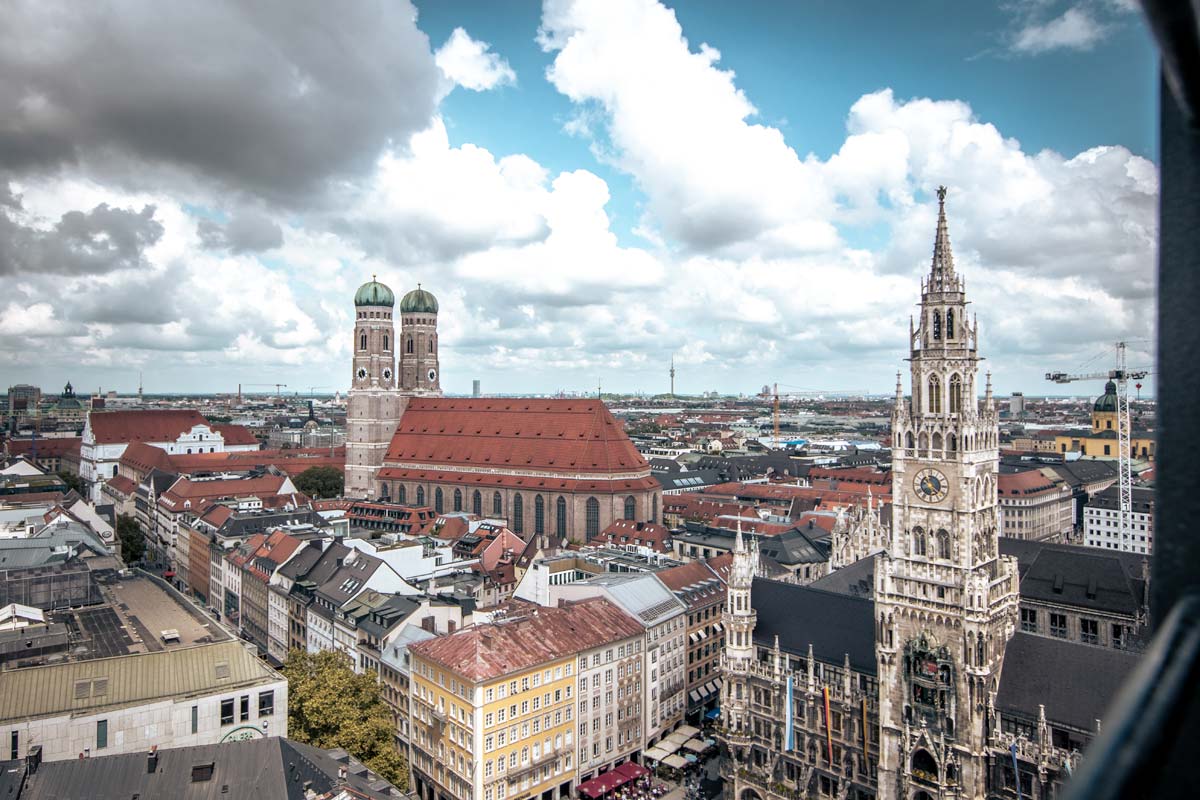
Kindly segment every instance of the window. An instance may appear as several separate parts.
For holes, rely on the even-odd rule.
[[[195,735],[198,731],[198,705],[191,705],[191,733]]]
[[[436,487],[434,494],[434,509],[436,513],[440,514],[444,512],[443,503],[444,498],[443,495],[443,491],[440,487]]]
[[[472,501],[473,509],[473,513],[478,516],[482,516],[482,498],[480,490],[474,490]]]
[[[259,692],[258,699],[258,716],[261,717],[274,715],[274,690]]]
[[[1080,618],[1080,641],[1087,644],[1099,644],[1098,621],[1094,619]]]
[[[419,506],[423,506],[425,503],[425,492],[423,486],[418,486],[416,490],[416,504]]]
[[[912,534],[913,538],[913,551],[915,555],[924,556],[927,554],[927,545],[926,536],[923,528],[918,526],[913,528]]]
[[[386,333],[383,337],[383,350],[385,351],[389,350],[389,344],[390,346],[389,337]]]
[[[586,503],[586,539],[590,540],[599,535],[599,503],[597,499],[593,497],[589,497]]]
[[[412,336],[408,336],[405,345],[405,349],[406,353],[411,354],[414,352],[414,342]]]
[[[1124,648],[1125,644],[1124,630],[1124,626],[1120,624],[1112,624],[1112,646],[1119,649]]]
[[[499,517],[502,513],[502,495],[497,491],[493,493],[492,504],[492,514]]]
[[[397,501],[401,504],[406,504],[406,487],[403,485],[399,485],[397,488]]]
[[[1065,614],[1054,613],[1050,613],[1049,617],[1050,631],[1051,635],[1060,638],[1067,638],[1067,619]]]
[[[564,538],[567,534],[567,508],[565,498],[561,496],[556,500],[556,535]]]
[[[950,378],[950,413],[960,413],[962,409],[962,384],[959,376],[956,374]],[[948,311],[948,323],[951,318]]]
[[[98,720],[96,724],[96,750],[107,749],[107,737],[108,731],[107,724],[107,720]]]
[[[634,521],[636,512],[635,507],[635,499],[631,496],[627,496],[624,502],[624,519]]]
[[[1037,613],[1036,609],[1020,608],[1021,620],[1021,628],[1022,632],[1037,633]]]
[[[949,340],[954,338],[954,312],[952,308],[946,311],[946,339]]]
[[[462,491],[456,488],[454,492],[453,501],[453,510],[457,512],[462,511],[463,499]]]
[[[928,401],[929,403],[929,411],[932,413],[941,413],[942,409],[942,402],[940,382],[937,376],[931,376],[928,383],[929,395]]]
[[[367,335],[364,331],[360,333],[359,348],[361,350],[367,350]]]
[[[932,328],[932,334],[935,341],[941,339],[941,320],[940,313],[936,309],[933,313]]]
[[[950,534],[944,529],[939,529],[937,533],[938,553],[939,558],[947,560],[951,558],[951,553]]]
[[[221,701],[221,725],[228,725],[234,723],[234,700],[230,698]]]
[[[240,699],[240,720],[243,722],[248,721],[250,716],[250,699],[249,695],[243,695]]]
[[[10,760],[17,760],[19,757],[19,731],[13,730],[10,737]]]
[[[516,494],[513,500],[513,532],[520,534],[524,532],[523,509],[523,498],[520,494]]]
[[[544,526],[545,504],[544,499],[540,494],[535,499],[534,533],[539,536],[545,533]]]

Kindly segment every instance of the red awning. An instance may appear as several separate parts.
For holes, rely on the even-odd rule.
[[[630,780],[639,778],[648,774],[649,772],[646,768],[633,762],[627,762],[614,769],[614,772],[619,772],[624,775]]]

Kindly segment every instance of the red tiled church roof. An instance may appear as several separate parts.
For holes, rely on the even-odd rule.
[[[196,425],[210,425],[199,412],[192,410],[141,410],[135,411],[115,411],[89,414],[89,424],[96,442],[100,444],[110,444],[139,441],[150,442],[175,442],[182,433],[189,431]]]
[[[223,438],[225,445],[258,445],[259,441],[250,430],[241,425],[231,424],[213,424],[212,429],[220,434]]]
[[[81,437],[46,438],[40,436],[36,441],[36,453],[39,458],[55,458],[71,453],[77,454],[81,451]],[[30,439],[14,439],[8,441],[6,445],[10,456],[26,455],[31,457],[34,450],[34,441]]]
[[[656,489],[660,484],[652,477],[633,478],[612,480],[583,480],[529,476],[503,475],[430,469],[404,469],[392,467],[380,468],[378,475],[380,479],[422,482],[434,482],[460,485],[466,489],[499,487],[537,492],[544,491],[567,492],[619,493]]]
[[[413,400],[404,413],[385,457],[385,464],[422,461],[432,467],[486,467],[546,471],[606,473],[643,472],[649,466],[601,401],[578,399],[470,399],[422,398]]]

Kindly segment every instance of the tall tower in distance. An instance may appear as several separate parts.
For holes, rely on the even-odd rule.
[[[373,279],[359,288],[355,295],[355,327],[353,337],[352,380],[347,409],[347,435],[345,481],[345,496],[357,498],[373,498],[374,478],[381,464],[402,412],[400,398],[395,390],[395,368],[394,295],[390,288]]]
[[[1019,592],[1016,559],[998,554],[998,412],[988,380],[982,404],[977,393],[979,327],[967,319],[964,283],[955,271],[945,212],[946,188],[938,187],[939,212],[930,274],[922,283],[919,323],[910,325],[911,400],[904,399],[899,381],[892,419],[893,451],[893,523],[888,550],[878,556],[874,570],[881,738],[878,786],[880,800],[911,797],[918,786],[933,797],[986,797],[987,759],[985,713],[990,693],[996,692],[1006,644],[1016,627]]]
[[[674,364],[673,355],[670,364],[670,396],[675,397],[675,377],[676,373]]]
[[[419,283],[417,289],[408,292],[400,302],[401,328],[401,338],[399,360],[400,388],[402,392],[414,394],[431,394],[437,396],[441,395],[437,327],[438,302],[431,293],[422,289]]]

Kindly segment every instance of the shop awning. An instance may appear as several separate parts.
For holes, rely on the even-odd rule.
[[[627,762],[613,769],[613,772],[619,772],[624,775],[630,780],[635,780],[648,774],[649,770],[642,766],[633,762]]]
[[[696,753],[702,753],[708,749],[708,745],[702,740],[693,738],[684,743],[683,749]]]
[[[720,708],[710,709],[705,715],[705,718],[713,720],[720,718]]]
[[[686,767],[688,762],[682,757],[678,755],[671,755],[662,761],[663,764],[669,767],[677,769],[682,769]]]
[[[682,725],[674,733],[676,736],[681,734],[686,738],[683,740],[694,737],[700,733],[699,729],[693,726],[687,725]]]
[[[659,746],[654,746],[643,753],[644,757],[648,759],[660,762],[669,756],[670,756],[673,750],[666,749]]]

